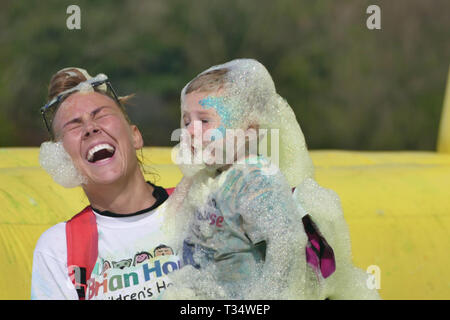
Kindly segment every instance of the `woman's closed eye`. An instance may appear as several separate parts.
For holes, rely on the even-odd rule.
[[[67,127],[67,131],[71,131],[81,128],[82,124],[81,126],[81,123],[74,123]]]
[[[75,130],[82,127],[82,123],[80,119],[75,119],[69,122],[65,125],[64,124],[63,131],[65,131],[66,132]]]
[[[105,109],[103,109],[99,112],[94,115],[94,119],[101,119],[109,116],[113,114],[111,113],[109,109],[108,111],[105,107]]]
[[[107,116],[109,116],[109,114],[100,114],[102,115],[98,115],[94,118],[96,119],[100,119],[103,118]]]

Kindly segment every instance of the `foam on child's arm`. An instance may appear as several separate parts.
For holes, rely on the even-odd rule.
[[[306,245],[306,239],[301,220],[302,213],[298,211],[291,195],[291,191],[285,179],[279,171],[272,175],[265,175],[260,168],[249,168],[244,170],[243,185],[238,187],[242,190],[237,201],[237,209],[243,218],[243,226],[254,242],[265,241],[266,245],[265,260],[260,270],[254,270],[254,281],[246,293],[245,298],[250,299],[300,299],[305,298],[305,290],[306,259],[304,249]]]

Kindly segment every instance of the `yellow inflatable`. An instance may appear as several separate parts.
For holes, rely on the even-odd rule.
[[[382,299],[450,299],[450,277],[447,271],[450,264],[450,244],[449,240],[450,220],[450,155],[431,152],[362,152],[340,151],[312,151],[311,155],[316,169],[316,180],[323,186],[335,190],[340,196],[345,217],[349,225],[355,264],[365,270],[378,271],[378,283]],[[66,189],[56,184],[38,165],[38,148],[0,148],[0,202],[2,206],[0,213],[0,299],[29,299],[33,249],[41,233],[52,225],[68,219],[87,205],[87,200],[80,188]],[[144,155],[148,179],[166,187],[175,186],[181,178],[181,172],[170,161],[170,148],[144,148]]]

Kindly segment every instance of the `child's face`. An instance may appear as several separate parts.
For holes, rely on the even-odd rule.
[[[208,133],[208,130],[210,134],[212,129],[218,129],[223,135],[225,132],[223,125],[223,120],[217,111],[221,106],[221,97],[213,93],[197,92],[193,92],[186,95],[182,107],[182,124],[188,131],[192,138],[200,138],[200,134],[203,147],[207,145],[211,141],[211,137]]]

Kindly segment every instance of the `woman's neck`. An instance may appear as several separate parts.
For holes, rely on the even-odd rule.
[[[156,200],[153,195],[153,188],[150,184],[146,183],[145,179],[140,170],[139,169],[133,177],[105,185],[83,185],[83,188],[90,202],[91,206],[101,211],[108,211],[120,214],[127,214],[139,211],[152,206]]]

